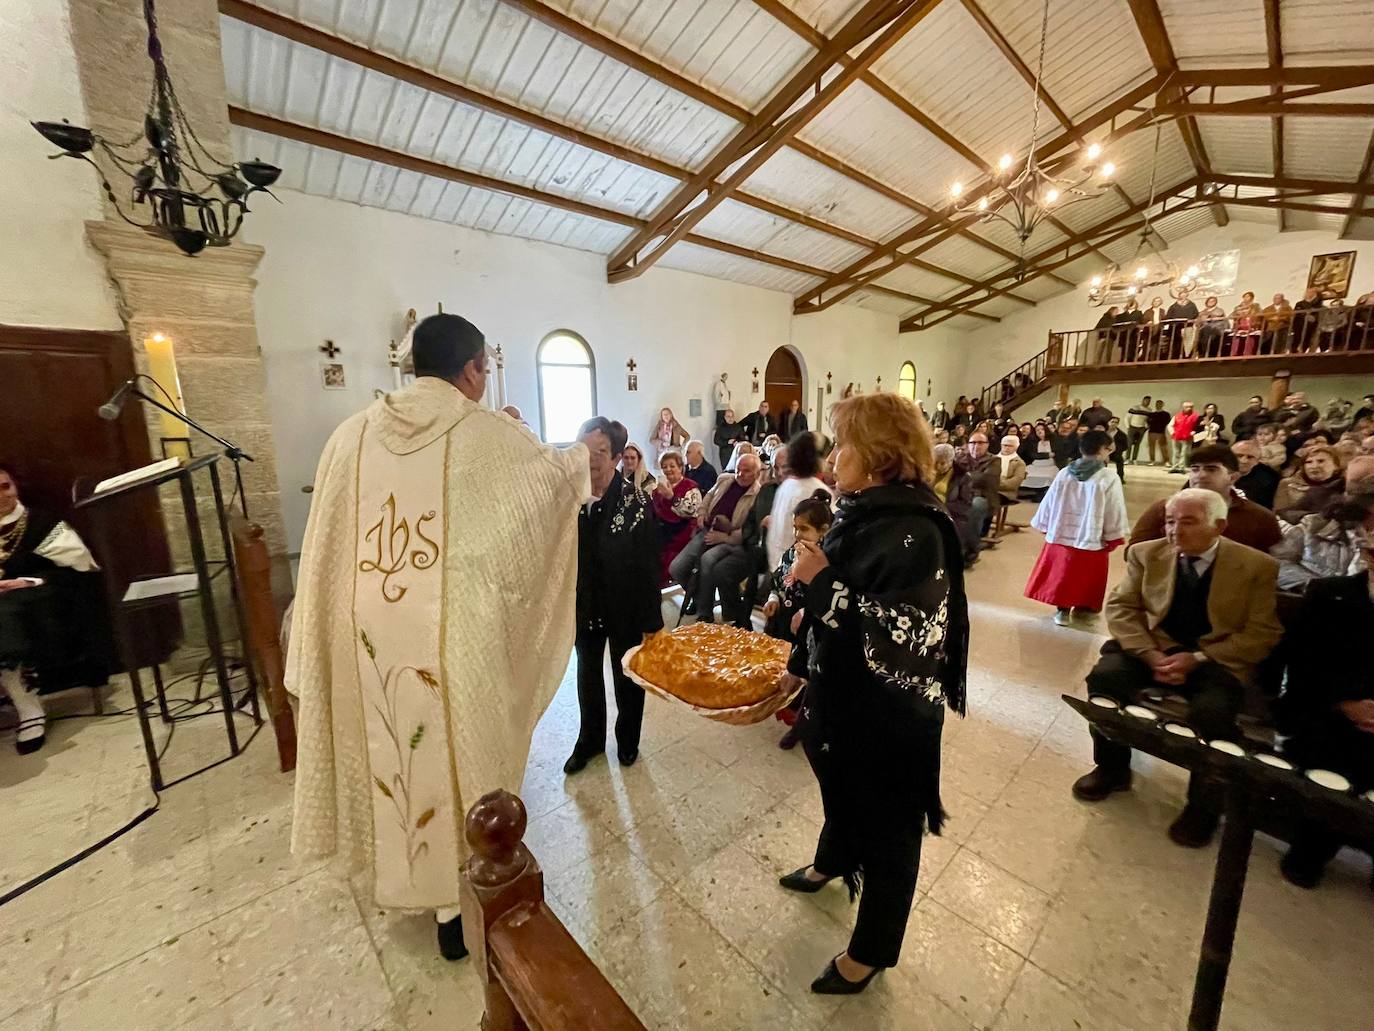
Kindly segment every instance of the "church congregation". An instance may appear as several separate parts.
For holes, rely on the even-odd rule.
[[[1367,1026],[1374,1006],[1374,661],[1374,103],[1374,6],[1318,0],[1231,4],[1130,0],[10,0],[0,12],[0,437],[0,1031],[529,1031],[1323,1031]]]

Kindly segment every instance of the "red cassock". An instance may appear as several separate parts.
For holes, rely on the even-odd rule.
[[[1109,542],[1102,550],[1090,551],[1059,544],[1046,544],[1030,574],[1025,590],[1026,597],[1063,609],[1076,608],[1100,611],[1104,605],[1109,572],[1109,559],[1111,551],[1123,542],[1118,540]]]

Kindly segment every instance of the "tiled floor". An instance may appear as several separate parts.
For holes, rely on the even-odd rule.
[[[809,996],[808,982],[844,944],[852,911],[839,888],[800,898],[776,887],[776,876],[809,860],[820,819],[819,798],[802,755],[775,749],[778,727],[730,728],[675,713],[651,699],[641,762],[627,771],[600,761],[570,781],[560,771],[576,733],[577,707],[570,678],[539,727],[522,793],[532,817],[527,841],[545,868],[551,904],[650,1027],[682,1029],[1159,1029],[1184,1027],[1214,851],[1175,848],[1163,835],[1183,793],[1178,770],[1137,758],[1137,790],[1094,807],[1074,802],[1068,788],[1089,759],[1087,732],[1057,696],[1080,689],[1101,628],[1060,629],[1019,594],[1040,539],[1029,531],[1006,539],[970,577],[974,626],[969,719],[946,723],[945,800],[953,818],[944,838],[928,838],[902,962],[858,998],[840,1001]],[[165,792],[161,811],[122,840],[0,910],[0,1031],[305,1028],[320,1031],[474,1028],[481,996],[467,964],[447,965],[434,954],[432,922],[377,912],[326,868],[294,866],[287,852],[292,790],[265,735],[242,758]],[[1344,856],[1318,892],[1303,893],[1279,880],[1274,845],[1261,838],[1253,861],[1224,1023],[1244,1031],[1369,1027],[1374,994],[1367,859]],[[142,756],[133,722],[61,723],[48,750],[26,760],[0,754],[0,891],[117,827],[144,804]],[[180,729],[171,753],[191,761],[222,744],[221,728],[202,720]],[[1134,511],[1180,481],[1145,471],[1129,489]]]

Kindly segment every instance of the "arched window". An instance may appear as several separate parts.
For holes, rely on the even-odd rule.
[[[545,337],[537,352],[537,368],[542,436],[545,442],[566,443],[575,441],[580,425],[596,413],[595,365],[591,349],[581,337],[569,331],[559,330]]]
[[[898,389],[899,395],[914,402],[916,398],[917,385],[916,368],[912,362],[908,361],[903,363],[899,374]]]

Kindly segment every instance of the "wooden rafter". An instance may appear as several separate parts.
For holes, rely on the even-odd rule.
[[[638,231],[607,260],[608,280],[618,282],[639,276],[800,131],[831,104],[859,75],[893,46],[938,4],[939,0],[869,0],[838,30],[830,45],[819,50],[774,92],[766,104],[720,147],[703,168],[675,190],[649,219],[649,225]],[[839,65],[839,57],[868,40],[861,51],[847,67]],[[827,81],[825,76],[840,67]]]
[[[1272,68],[1283,68],[1283,54],[1281,26],[1280,0],[1264,0],[1267,57]],[[1281,178],[1284,174],[1285,153],[1284,123],[1282,116],[1274,116],[1271,121],[1271,160],[1273,175]],[[1281,207],[1277,213],[1277,221],[1280,232],[1287,230],[1287,210]],[[1271,98],[1282,93],[1282,86],[1271,84],[1270,90]]]
[[[527,200],[635,230],[644,228],[646,221],[633,215],[473,172],[312,127],[230,105],[228,110],[230,123],[244,128],[384,165]],[[687,234],[685,241],[705,248],[819,278],[828,275],[827,270],[793,260],[696,234]]]
[[[1340,233],[1341,239],[1348,236],[1361,216],[1357,214],[1374,187],[1370,180],[1374,173],[1374,133],[1371,134],[1358,179],[1359,184],[1354,193],[1352,208],[1342,225]]]
[[[1168,75],[1168,84],[1181,88],[1204,87],[1270,86],[1320,86],[1326,91],[1344,90],[1374,84],[1374,63],[1357,65],[1226,68],[1178,69]]]
[[[1156,114],[1161,117],[1180,119],[1191,118],[1201,115],[1216,117],[1269,117],[1274,118],[1291,117],[1374,118],[1374,103],[1348,103],[1300,102],[1286,103],[1281,99],[1253,99],[1221,103],[1187,103],[1163,105],[1156,109]]]
[[[1085,256],[1096,246],[1105,246],[1144,224],[1144,218],[1132,223],[1126,232],[1115,233],[1108,239],[1097,239],[1123,219],[1140,214],[1153,205],[1148,202],[1138,202],[1130,208],[1113,213],[1092,226],[1039,252],[1027,260],[1030,270],[1023,278],[1015,279],[1016,269],[1004,270],[922,312],[915,313],[900,323],[903,329],[930,328],[931,323],[920,327],[919,322],[934,311],[946,311],[955,314],[967,314],[974,308],[1004,294],[1012,286],[1030,281]],[[1195,191],[1198,180],[1189,178],[1158,194],[1152,204],[1162,204],[1186,191]],[[986,296],[973,300],[967,300],[982,289],[988,291]],[[1013,277],[1014,283],[1000,288],[995,285]],[[1063,252],[1072,256],[1054,258]],[[1077,246],[1082,247],[1078,252],[1072,249]]]
[[[1172,77],[1178,70],[1178,65],[1157,0],[1128,0],[1139,31],[1156,72],[1169,76],[1169,83],[1161,89],[1159,101],[1166,103],[1180,99],[1180,90]],[[1180,131],[1196,172],[1201,176],[1210,173],[1210,161],[1195,119],[1190,116],[1180,120]],[[1210,209],[1218,227],[1228,225],[1229,217],[1221,204],[1211,204]]]
[[[912,260],[952,236],[956,230],[941,228],[950,221],[947,212],[944,219],[927,219],[894,237],[833,275],[821,284],[802,294],[794,301],[794,311],[800,314],[822,310],[840,301],[862,287],[864,283]],[[1110,124],[1158,90],[1162,77],[1156,76],[1110,102],[1077,124],[1078,135],[1066,130],[1036,149],[1036,160],[1053,166],[1052,159],[1071,146],[1075,146],[1082,135]],[[1150,115],[1146,113],[1137,115],[1124,124],[1115,127],[1102,141],[1104,145],[1123,137],[1149,123]],[[996,184],[988,180],[967,193],[964,199],[968,204],[992,193]],[[899,249],[910,244],[916,244],[910,252]],[[886,265],[874,264],[889,258]]]
[[[1343,180],[1266,176],[1262,175],[1213,172],[1206,180],[1219,185],[1245,186],[1290,191],[1301,191],[1310,194],[1338,194],[1355,193],[1361,188],[1360,180],[1350,181]]]

